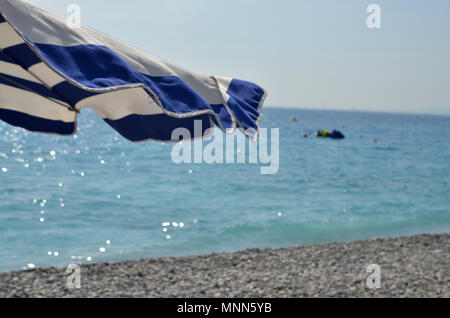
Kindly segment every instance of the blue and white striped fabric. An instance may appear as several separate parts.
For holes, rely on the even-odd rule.
[[[250,82],[214,76],[205,76],[187,71],[86,27],[72,29],[67,26],[65,18],[22,0],[0,0],[0,119],[32,131],[65,135],[70,135],[76,132],[77,113],[84,107],[91,107],[112,127],[130,141],[154,140],[169,141],[174,128],[183,127],[190,130],[192,138],[198,137],[199,132],[194,130],[194,121],[202,121],[202,134],[215,124],[228,133],[239,128],[251,138],[256,138],[265,94],[262,88]]]

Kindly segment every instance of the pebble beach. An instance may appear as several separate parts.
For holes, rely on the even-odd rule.
[[[97,263],[81,266],[81,288],[68,289],[66,284],[67,280],[66,268],[38,268],[30,270],[4,272],[0,274],[0,297],[184,297],[188,298],[195,297],[450,297],[450,234],[440,234],[378,239],[372,239],[345,243],[299,246],[275,249],[269,248],[252,249],[236,252],[172,258],[160,258],[108,263]],[[368,288],[367,283],[367,266],[376,263],[380,269],[380,288]]]

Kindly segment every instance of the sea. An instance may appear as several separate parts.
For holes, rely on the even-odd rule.
[[[229,252],[251,248],[278,247],[432,233],[450,233],[450,117],[442,116],[275,108],[265,107],[261,127],[267,128],[269,137],[277,128],[279,167],[275,174],[261,174],[262,163],[178,163],[173,160],[174,143],[145,142],[133,144],[119,135],[92,111],[83,109],[78,120],[79,129],[76,135],[68,137],[32,133],[0,121],[0,271],[16,270],[46,266],[62,267],[73,264],[201,254],[216,252]],[[314,131],[339,129],[346,137],[342,140],[314,137]],[[298,121],[289,121],[294,116]]]

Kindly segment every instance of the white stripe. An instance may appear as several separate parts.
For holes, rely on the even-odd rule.
[[[220,89],[225,90],[223,91],[228,91],[230,85],[232,80],[232,78],[228,78],[224,77],[215,76],[215,78],[217,81],[219,85]]]
[[[64,81],[64,78],[59,75],[51,69],[48,66],[41,62],[32,66],[27,70],[32,74],[48,87],[51,88],[56,85]]]
[[[0,84],[0,108],[17,111],[41,118],[53,120],[58,120],[66,122],[75,122],[76,118],[76,113],[71,111],[56,103],[48,99],[36,94],[20,89],[6,85]]]
[[[16,64],[0,61],[0,73],[2,73],[13,76],[30,81],[41,84],[35,77],[30,74],[20,66]]]
[[[215,80],[216,79],[219,86],[219,88],[225,102],[227,104],[230,97],[227,92],[231,83],[232,79],[233,78],[228,78],[215,76]]]
[[[79,109],[86,107],[91,107],[97,112],[100,117],[116,120],[132,114],[143,115],[149,115],[162,114],[163,112],[161,109],[145,91],[143,88],[134,88],[130,89],[125,89],[102,94],[89,97],[77,103],[76,108]]]
[[[0,49],[4,49],[18,44],[25,43],[23,39],[14,31],[8,23],[1,23],[0,26]]]

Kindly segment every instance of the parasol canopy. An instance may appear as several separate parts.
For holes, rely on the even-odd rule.
[[[0,119],[10,124],[36,132],[71,135],[77,131],[77,114],[82,108],[91,107],[107,123],[124,137],[134,142],[147,140],[170,141],[173,130],[180,127],[188,129],[192,138],[203,137],[207,129],[217,126],[225,132],[232,133],[237,128],[252,139],[257,138],[258,126],[262,116],[260,111],[266,94],[262,88],[250,82],[231,78],[200,75],[183,69],[87,27],[71,28],[66,23],[66,18],[23,0],[0,0]],[[201,122],[201,130],[195,129],[195,123]]]

